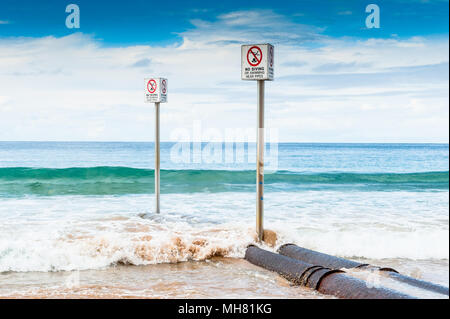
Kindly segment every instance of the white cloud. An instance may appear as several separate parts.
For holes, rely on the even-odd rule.
[[[256,11],[240,11],[219,15],[215,21],[193,20],[191,22],[196,28],[179,34],[186,40],[192,41],[197,45],[206,45],[217,44],[221,45],[234,44],[238,44],[244,42],[270,42],[276,45],[292,43],[293,44],[311,42],[315,42],[325,38],[321,33],[324,29],[316,27],[292,22],[285,16],[273,12],[269,10],[258,10]]]
[[[4,20],[0,20],[0,25],[4,25],[9,24],[9,21]]]
[[[376,141],[437,142],[448,141],[448,39],[411,38],[407,40],[391,39],[334,39],[321,35],[321,30],[315,27],[296,24],[270,11],[241,12],[220,15],[215,21],[195,21],[192,29],[180,34],[184,43],[165,46],[152,46],[104,47],[95,38],[79,33],[64,37],[0,39],[0,140],[153,140],[153,105],[143,104],[144,76],[157,75],[169,78],[169,103],[162,106],[162,140],[168,140],[175,129],[181,127],[190,128],[195,120],[201,120],[204,128],[253,128],[256,120],[256,83],[240,81],[240,42],[276,42],[275,72],[276,80],[266,84],[267,103],[266,114],[267,124],[279,128],[280,139],[287,141],[347,142]]]

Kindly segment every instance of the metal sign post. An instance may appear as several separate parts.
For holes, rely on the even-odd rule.
[[[264,191],[264,137],[265,133],[264,124],[264,112],[265,80],[273,80],[274,68],[274,47],[270,44],[259,44],[255,45],[241,45],[241,76],[242,80],[257,80],[257,98],[258,112],[257,119],[257,147],[256,170],[257,186],[256,213],[256,230],[258,241],[262,242],[264,232],[263,221],[264,205],[263,207]]]
[[[258,236],[259,241],[263,240],[263,216],[264,208],[263,204],[264,186],[264,92],[265,84],[264,80],[257,80],[257,89],[258,97],[257,101],[258,107],[258,121],[257,125],[258,129],[257,140],[257,167],[256,165],[257,173],[257,190],[256,213],[256,229]]]
[[[167,103],[167,86],[168,82],[167,79],[161,78],[145,78],[145,103],[155,103],[155,166],[154,170],[155,184],[155,213],[160,214],[160,103]]]
[[[154,173],[155,179],[155,188],[156,204],[155,211],[158,215],[160,212],[160,102],[156,102],[155,105],[155,169]]]

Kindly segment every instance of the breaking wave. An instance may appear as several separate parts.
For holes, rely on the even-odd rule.
[[[127,167],[98,167],[76,168],[34,168],[8,167],[0,169],[0,196],[11,196],[34,195],[48,196],[57,195],[110,195],[143,194],[154,193],[154,171],[150,169],[142,169]],[[279,171],[265,175],[265,186],[272,191],[289,191],[322,189],[352,189],[373,191],[410,190],[416,191],[425,190],[449,190],[449,172],[391,173],[303,173],[287,171]],[[255,179],[255,171],[249,170],[234,171],[230,170],[161,170],[161,191],[166,193],[225,192],[243,192],[254,191]]]

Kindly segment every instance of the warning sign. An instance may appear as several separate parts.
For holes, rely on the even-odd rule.
[[[164,79],[162,79],[161,82],[161,93],[166,94],[167,90],[167,81]]]
[[[255,45],[242,45],[241,50],[241,78],[244,80],[273,80],[273,76],[274,72],[273,68],[274,64],[274,47],[270,44],[259,44]]]
[[[147,84],[147,89],[149,93],[154,93],[156,92],[157,84],[155,80],[154,79],[150,79]]]
[[[269,67],[272,68],[273,68],[274,56],[274,50],[273,46],[269,46],[269,58],[268,56],[269,62]]]
[[[145,102],[148,103],[156,103],[158,102],[163,103],[167,102],[167,90],[168,92],[167,85],[168,81],[164,78],[145,78]]]
[[[247,62],[252,66],[257,66],[261,63],[262,57],[262,53],[261,49],[258,46],[254,46],[250,48],[247,53]]]

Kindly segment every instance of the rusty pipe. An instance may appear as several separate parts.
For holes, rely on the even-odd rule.
[[[280,254],[303,262],[321,265],[332,269],[353,268],[360,268],[362,269],[367,268],[376,269],[393,279],[406,284],[430,291],[442,294],[449,295],[449,288],[436,284],[417,279],[400,274],[393,268],[373,266],[368,264],[359,263],[354,261],[314,251],[292,244],[286,244],[281,246],[278,250]]]
[[[365,281],[346,275],[342,270],[333,269],[311,264],[275,253],[267,251],[252,245],[246,249],[245,259],[253,264],[272,271],[276,272],[293,283],[314,289],[324,294],[333,295],[340,298],[355,299],[412,299],[413,297],[390,289],[379,287],[368,287]]]

